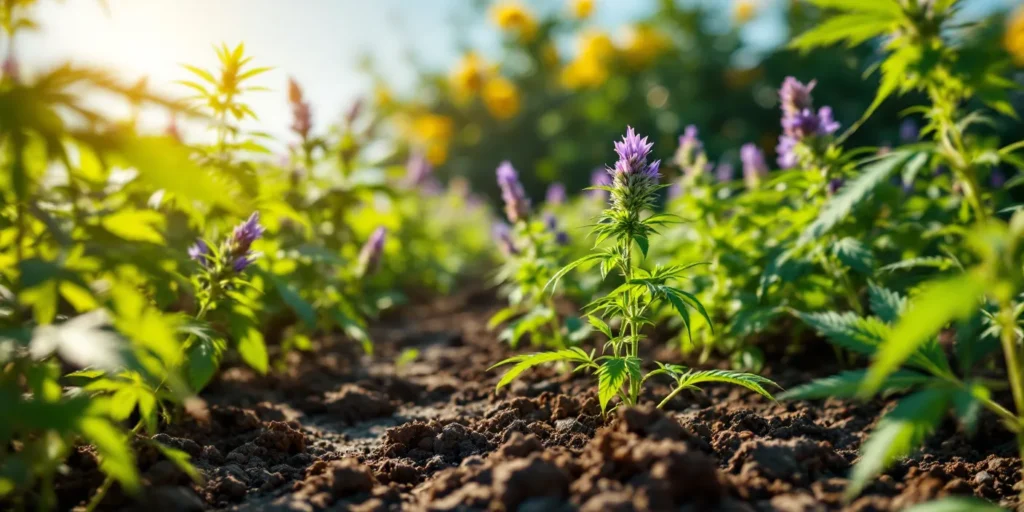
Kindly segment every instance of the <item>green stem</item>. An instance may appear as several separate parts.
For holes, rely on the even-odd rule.
[[[1024,433],[1019,428],[1022,422],[1022,415],[1024,415],[1024,379],[1020,362],[1020,353],[1017,343],[1015,330],[1016,326],[1013,304],[1006,300],[1000,307],[999,317],[1001,322],[1001,333],[1000,337],[1002,345],[1016,411],[1018,429],[1016,433],[1018,448],[1022,460],[1024,460]],[[1024,468],[1022,468],[1022,479],[1024,479]]]
[[[673,398],[683,391],[685,387],[679,386],[674,390],[667,395],[657,406],[658,410],[662,408]]]

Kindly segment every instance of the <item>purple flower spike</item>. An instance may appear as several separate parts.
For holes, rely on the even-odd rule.
[[[361,274],[365,276],[373,274],[379,266],[387,233],[386,227],[378,227],[370,236],[362,248],[359,254],[359,265],[361,270]]]
[[[612,185],[612,179],[608,171],[602,168],[598,168],[592,172],[590,185],[591,187],[606,186]],[[595,189],[588,191],[590,197],[602,200],[602,201],[606,199],[609,193],[605,190]]]
[[[827,190],[829,195],[834,195],[841,188],[845,181],[840,178],[834,178],[829,181],[827,186]]]
[[[763,152],[754,143],[747,143],[742,146],[740,152],[741,159],[743,163],[743,174],[745,183],[748,187],[753,188],[759,184],[761,179],[767,175],[768,169]]]
[[[189,247],[187,252],[190,259],[199,263],[202,267],[207,268],[210,263],[209,259],[210,251],[208,244],[202,239],[198,239],[193,245]]]
[[[723,183],[731,181],[733,177],[734,171],[733,165],[727,162],[721,162],[715,167],[714,172],[715,178],[718,182]]]
[[[615,152],[619,155],[619,163],[616,164],[615,171],[626,174],[634,174],[647,171],[646,160],[654,144],[648,142],[648,137],[641,137],[637,135],[632,127],[627,127],[627,132],[620,142],[614,143]]]
[[[544,225],[547,230],[555,235],[555,240],[558,245],[567,245],[569,241],[567,233],[559,229],[557,218],[552,214],[549,213],[544,216]]]
[[[243,223],[235,227],[231,236],[227,242],[227,246],[232,255],[236,256],[241,256],[248,252],[253,242],[262,237],[266,229],[259,224],[259,211],[252,213],[250,217]]]
[[[698,128],[694,125],[689,125],[685,127],[683,135],[679,137],[679,145],[681,149],[684,148],[687,150],[695,151],[703,148],[702,143],[698,137]]]
[[[432,166],[423,152],[419,150],[415,150],[410,154],[406,169],[407,170],[406,179],[407,184],[411,186],[416,186],[423,185],[431,177],[433,170]]]
[[[782,110],[785,115],[794,115],[813,106],[811,92],[817,83],[814,79],[805,85],[790,75],[790,77],[786,77],[779,91],[780,101]]]
[[[250,253],[243,256],[237,258],[233,261],[232,266],[233,270],[237,273],[241,273],[250,265],[256,261],[258,254],[254,253]]]
[[[505,209],[507,217],[510,222],[514,223],[520,220],[525,220],[529,213],[530,203],[518,178],[518,174],[512,166],[510,162],[504,161],[499,166],[496,172],[497,176],[497,180],[502,192],[502,197],[505,203]]]
[[[566,199],[566,188],[561,182],[555,182],[549,186],[546,192],[545,202],[550,205],[555,206],[563,204]]]
[[[807,109],[795,114],[785,116],[782,121],[782,125],[786,134],[798,140],[802,140],[811,137],[819,135],[830,135],[836,132],[840,126],[833,118],[831,107],[822,107],[816,115],[811,109]]]
[[[498,243],[499,247],[506,256],[515,256],[519,254],[519,251],[512,238],[509,226],[502,222],[496,222],[492,227],[492,235]]]
[[[777,162],[782,169],[790,169],[797,166],[798,160],[795,151],[797,140],[791,136],[785,135],[779,136],[779,142],[776,148],[777,158]]]

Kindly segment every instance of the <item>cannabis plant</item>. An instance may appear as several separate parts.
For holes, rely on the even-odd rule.
[[[558,315],[553,297],[545,291],[545,285],[554,273],[563,254],[566,234],[558,229],[557,220],[552,214],[538,219],[511,163],[506,161],[497,168],[497,181],[502,193],[506,217],[511,225],[496,223],[493,235],[505,260],[497,276],[503,292],[508,298],[509,306],[498,311],[489,321],[489,328],[494,328],[504,323],[508,324],[499,337],[514,347],[527,335],[533,346],[557,349],[565,349],[578,342],[589,333],[589,328],[584,329],[582,323],[575,317],[566,318],[564,328]]]
[[[546,286],[555,289],[563,276],[584,264],[597,265],[603,278],[613,271],[620,274],[624,283],[605,296],[595,300],[585,307],[589,323],[608,338],[598,357],[577,347],[562,350],[515,356],[500,362],[494,366],[514,365],[498,382],[497,389],[506,385],[527,369],[542,363],[562,361],[575,365],[576,370],[592,370],[597,377],[599,401],[604,412],[613,398],[619,396],[620,405],[636,405],[640,399],[643,385],[651,376],[666,375],[674,381],[674,389],[659,404],[659,408],[685,389],[696,389],[701,383],[724,382],[739,385],[770,398],[763,385],[774,384],[769,380],[753,374],[717,370],[699,371],[672,364],[657,363],[657,368],[645,373],[640,355],[640,344],[644,337],[643,328],[653,324],[651,316],[658,303],[670,304],[689,327],[691,313],[699,314],[710,324],[710,320],[704,307],[694,295],[669,284],[683,277],[693,265],[654,266],[650,271],[639,266],[648,253],[651,238],[662,226],[677,221],[675,216],[665,213],[649,213],[655,204],[659,190],[665,187],[659,183],[660,161],[648,162],[652,144],[629,128],[622,140],[614,145],[619,159],[608,171],[612,178],[611,185],[596,187],[609,193],[609,205],[599,217],[592,232],[595,240],[594,252],[568,264],[552,276]]]

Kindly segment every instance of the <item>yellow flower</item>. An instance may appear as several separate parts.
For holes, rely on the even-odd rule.
[[[521,4],[514,0],[510,0],[496,5],[491,9],[491,16],[495,24],[504,31],[514,33],[521,41],[531,41],[534,37],[536,33],[538,25],[536,20],[530,12]]]
[[[583,20],[588,18],[593,14],[594,8],[594,0],[571,0],[570,7],[570,11],[573,17],[579,20]]]
[[[453,122],[451,118],[447,116],[431,113],[418,115],[413,121],[412,128],[413,134],[416,138],[424,142],[447,142],[451,138],[453,130]]]
[[[491,115],[498,119],[507,119],[513,117],[519,112],[520,106],[520,98],[518,90],[512,82],[505,78],[500,76],[487,81],[483,89],[483,99],[486,106]]]
[[[1013,15],[1006,30],[1004,38],[1004,47],[1018,65],[1024,65],[1024,8],[1020,8]]]
[[[458,99],[464,100],[473,96],[479,92],[488,76],[489,70],[485,62],[474,52],[470,52],[465,54],[456,67],[451,75],[450,80],[455,93]]]
[[[649,26],[640,25],[627,27],[622,52],[626,62],[633,67],[643,67],[648,65],[670,45],[668,37],[656,29]]]
[[[596,59],[600,61],[606,61],[614,55],[615,48],[609,35],[602,31],[594,29],[590,29],[581,33],[578,39],[578,43],[580,51],[580,57]]]
[[[563,69],[561,73],[560,79],[563,86],[569,89],[575,89],[590,88],[600,86],[608,79],[609,73],[607,65],[601,60],[591,57],[581,56],[568,64]]]
[[[562,69],[560,79],[563,86],[570,89],[578,89],[596,87],[601,85],[609,78],[609,64],[615,54],[615,48],[611,39],[607,33],[595,29],[591,29],[581,33],[578,38],[579,55]]]
[[[736,23],[741,25],[751,20],[755,16],[757,9],[752,0],[739,0],[736,4],[734,12],[734,19]]]

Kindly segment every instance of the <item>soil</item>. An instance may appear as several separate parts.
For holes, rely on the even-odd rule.
[[[353,511],[418,510],[621,511],[642,510],[733,511],[901,510],[915,503],[951,495],[978,496],[1009,508],[1017,506],[1020,470],[1012,437],[986,415],[972,438],[960,433],[950,418],[916,455],[897,463],[850,504],[842,501],[846,477],[869,430],[894,400],[775,403],[740,388],[710,385],[703,394],[680,394],[661,411],[652,405],[668,391],[668,381],[645,391],[646,404],[602,417],[591,379],[550,367],[527,372],[507,390],[493,391],[502,371],[487,371],[489,366],[513,352],[486,329],[487,318],[501,306],[491,292],[476,292],[400,309],[381,319],[373,329],[376,355],[366,357],[357,344],[337,336],[320,338],[312,352],[289,354],[278,372],[261,377],[240,366],[224,370],[203,394],[209,409],[208,421],[188,419],[165,428],[156,440],[188,452],[204,478],[197,485],[147,444],[137,443],[138,460],[146,483],[142,497],[129,497],[114,487],[100,507],[105,510],[190,511],[194,510]],[[62,511],[84,504],[102,480],[92,451],[81,447],[68,461],[70,471],[55,483]],[[765,373],[785,388],[837,370],[827,353],[775,358]],[[412,347],[420,352],[414,361],[397,368],[392,363],[400,352]],[[658,350],[660,360],[672,360],[671,350]]]

